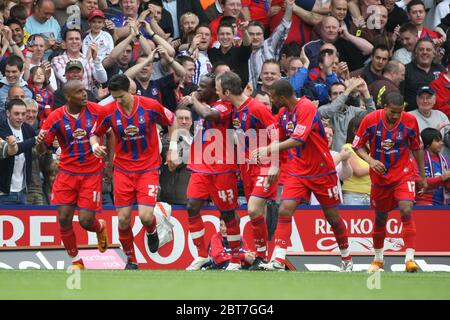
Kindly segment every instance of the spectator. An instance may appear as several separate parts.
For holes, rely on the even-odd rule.
[[[10,11],[10,16],[8,20],[17,20],[21,23],[20,24],[23,31],[23,27],[26,23],[26,20],[31,13],[31,11],[29,15],[24,5],[24,1],[21,1],[21,4],[17,4],[12,7]],[[33,2],[29,0],[25,0],[31,2]]]
[[[420,131],[430,127],[439,130],[443,138],[445,145],[443,151],[445,155],[450,155],[450,150],[447,148],[450,148],[450,122],[448,118],[445,114],[438,110],[433,109],[436,100],[435,93],[429,86],[425,86],[420,88],[417,92],[416,99],[418,109],[409,112],[414,115],[418,122]]]
[[[161,192],[159,196],[159,201],[166,202],[170,204],[175,204],[186,205],[187,203],[186,193],[191,173],[187,168],[188,159],[191,145],[193,141],[193,136],[191,132],[192,123],[193,123],[191,110],[185,106],[179,106],[175,112],[177,124],[177,132],[178,136],[177,147],[179,158],[183,161],[172,173],[165,163],[161,169],[160,178]],[[162,158],[165,159],[169,148],[169,144],[171,139],[168,133],[162,137]]]
[[[83,54],[86,56],[88,52],[91,43],[96,43],[99,49],[98,54],[100,61],[103,61],[106,56],[110,54],[114,47],[114,42],[112,36],[108,32],[101,30],[104,26],[105,22],[105,17],[103,11],[96,9],[90,12],[88,17],[89,31],[83,40],[82,49]],[[88,2],[93,1],[91,0],[84,0],[84,2]],[[95,2],[96,0],[92,0]]]
[[[227,229],[224,221],[220,218],[220,231],[214,234],[211,238],[208,248],[208,254],[211,260],[201,268],[210,269],[226,269],[231,260],[231,249],[228,243],[227,236]],[[241,246],[239,251],[239,255],[242,269],[248,269],[252,264],[255,259],[256,254],[250,250],[245,240],[241,236]]]
[[[211,63],[215,64],[218,61],[224,62],[230,66],[231,70],[237,73],[241,78],[243,86],[247,84],[249,79],[248,70],[248,60],[251,54],[251,49],[250,40],[245,24],[240,24],[240,29],[243,34],[243,42],[241,46],[233,46],[234,28],[230,25],[220,25],[217,32],[218,41],[220,42],[220,48],[209,48],[208,53]]]
[[[68,26],[66,23],[66,28],[70,29],[74,27],[77,28],[81,30],[83,34],[87,33],[90,28],[92,31],[92,27],[89,21],[90,13],[95,10],[95,11],[99,10],[103,13],[104,12],[99,9],[99,5],[98,0],[78,0],[78,5],[80,9],[80,25],[78,26]]]
[[[54,106],[54,96],[52,91],[48,89],[49,83],[48,79],[46,78],[44,69],[40,66],[36,66],[30,69],[30,85],[34,95],[35,99],[39,106],[39,111],[38,116],[40,125],[44,122],[52,110]]]
[[[442,19],[447,16],[450,12],[450,0],[444,0],[437,4],[437,5],[434,12],[434,16],[433,23],[432,27],[435,28],[440,24]]]
[[[137,94],[155,99],[171,110],[175,110],[177,103],[175,93],[175,89],[177,88],[179,81],[183,78],[186,73],[182,65],[179,64],[174,58],[170,58],[166,50],[162,47],[158,47],[157,51],[162,59],[169,61],[170,68],[175,72],[157,80],[152,80],[151,78],[153,67],[154,54],[152,54],[147,57],[139,57],[136,65],[126,71],[125,74],[136,81],[137,90]]]
[[[326,104],[330,101],[329,93],[329,89],[332,84],[339,82],[336,73],[332,72],[332,67],[334,62],[335,56],[333,51],[329,49],[325,49],[320,52],[319,59],[319,76],[315,80],[307,82],[304,87],[303,93],[311,100],[318,100],[320,105]]]
[[[213,3],[208,6],[205,10],[205,14],[207,18],[209,23],[211,22],[223,14],[223,10],[221,4],[221,0],[214,0]]]
[[[195,31],[195,35],[187,51],[187,55],[188,55],[194,59],[195,67],[195,73],[193,79],[194,84],[198,85],[202,76],[212,71],[212,65],[207,53],[211,40],[211,31],[207,25],[199,25]]]
[[[10,56],[6,62],[5,71],[5,75],[0,81],[0,119],[4,118],[5,112],[5,104],[10,88],[16,86],[22,88],[24,92],[27,97],[32,98],[33,94],[31,90],[21,76],[22,72],[24,68],[24,64],[22,59],[16,56]]]
[[[50,161],[49,157],[52,154],[48,153],[44,153],[41,157],[37,152],[36,147],[32,147],[32,154],[31,177],[30,182],[27,189],[27,204],[32,205],[42,205],[47,204],[43,190],[43,177],[41,167],[44,163]],[[27,98],[24,101],[26,105],[26,111],[25,122],[33,128],[37,135],[37,127],[39,122],[37,118],[38,112],[38,107],[37,102],[31,99]]]
[[[336,167],[336,173],[338,177],[338,181],[344,181],[350,178],[353,175],[352,168],[349,164],[349,159],[352,152],[347,148],[342,148],[340,152],[329,150],[332,156]],[[328,141],[328,146],[330,149],[333,144],[333,128],[327,121],[323,121],[324,126],[324,130]],[[310,204],[313,205],[319,205],[318,201],[313,192],[312,194]],[[341,183],[339,182],[337,186],[339,196],[342,203],[343,199]]]
[[[58,87],[55,75],[50,63],[46,60],[44,60],[45,46],[45,38],[39,34],[35,34],[29,39],[28,44],[30,50],[27,52],[24,65],[24,73],[23,78],[28,82],[29,78],[30,69],[36,66],[42,66],[44,69],[47,78],[49,79],[51,88],[54,92]]]
[[[342,147],[350,149],[351,153],[349,163],[352,168],[353,174],[349,179],[345,180],[342,187],[344,203],[346,205],[363,205],[367,206],[370,205],[370,196],[371,184],[369,172],[369,164],[357,155],[352,148],[352,144],[357,131],[361,122],[365,115],[364,114],[360,114],[351,119],[348,125],[347,131],[346,144]]]
[[[383,70],[382,78],[376,81],[369,85],[369,89],[370,95],[374,98],[377,109],[379,109],[383,107],[385,103],[384,98],[391,92],[400,92],[400,83],[405,80],[405,67],[401,62],[392,60],[388,62]]]
[[[66,64],[64,77],[69,81],[72,80],[77,80],[82,81],[84,78],[84,69],[82,63],[78,60],[71,60]],[[54,109],[58,108],[66,104],[66,100],[62,86],[54,92]],[[86,90],[88,101],[95,102],[97,101],[95,94],[91,90]]]
[[[373,48],[371,56],[371,62],[365,67],[354,71],[350,73],[350,77],[362,77],[366,82],[371,84],[377,80],[381,79],[383,70],[389,60],[390,54],[389,48],[384,45],[378,45]]]
[[[179,23],[180,19],[182,15],[188,12],[194,13],[199,18],[200,22],[206,22],[207,18],[203,9],[200,4],[199,0],[188,0],[190,1],[182,0],[172,0],[170,1],[166,0],[162,0],[163,7],[169,12],[172,18],[172,22],[173,26],[174,34],[173,33],[174,38],[180,37],[181,33],[181,29],[182,27]]]
[[[396,5],[396,1],[394,0],[382,0],[381,2],[386,8],[388,12],[388,20],[386,26],[386,30],[390,33],[394,33],[395,28],[396,28],[403,25],[409,21],[409,19],[407,13],[403,9]]]
[[[231,17],[236,19],[236,25],[240,25],[243,21],[238,18],[242,10],[242,5],[241,0],[220,0],[223,10],[223,14],[211,22],[209,26],[212,33],[211,46],[217,48],[220,42],[218,39],[219,27],[222,23],[222,19],[225,17]],[[235,36],[239,42],[243,37],[242,30],[239,29],[234,31],[232,35],[234,40]]]
[[[341,35],[339,35],[339,30],[340,26],[339,22],[335,17],[327,16],[321,21],[319,32],[320,36],[319,40],[312,41],[306,44],[305,51],[306,54],[311,63],[310,68],[314,68],[318,67],[318,58],[320,51],[320,49],[324,43],[333,43],[338,50],[340,59],[347,62],[350,71],[352,71],[362,67],[365,60],[365,56],[369,55],[374,46],[364,39],[356,37],[348,32],[347,28],[343,27]]]
[[[419,89],[424,86],[428,86],[432,80],[436,79],[441,71],[444,71],[444,67],[433,62],[436,55],[436,50],[432,40],[420,39],[417,43],[414,52],[414,57],[411,63],[406,66],[405,83],[404,94],[406,102],[407,102],[406,111],[411,111],[417,109],[416,99],[416,95]]]
[[[285,42],[280,52],[280,55],[279,60],[281,68],[281,72],[283,76],[286,76],[289,68],[289,62],[292,57],[296,57],[300,56],[302,48],[298,43],[294,42],[289,42],[289,43],[285,41]]]
[[[35,145],[37,140],[36,135],[32,127],[25,122],[26,112],[26,105],[22,100],[15,99],[8,101],[6,107],[6,111],[7,119],[0,122],[0,136],[4,139],[9,136],[15,135],[18,146],[18,151],[14,157],[8,157],[0,162],[0,204],[26,204],[26,191],[31,181],[32,169],[32,149]]]
[[[407,23],[402,25],[399,31],[400,37],[400,41],[403,47],[395,51],[393,55],[392,59],[400,62],[405,65],[412,61],[413,52],[419,38],[418,33],[417,27],[412,23]]]
[[[304,85],[308,79],[308,74],[309,60],[302,49],[300,57],[292,57],[289,62],[289,68],[287,72],[287,77],[295,92],[297,97],[301,97],[302,90]]]
[[[194,35],[194,33],[196,29],[199,24],[199,20],[198,16],[191,12],[187,12],[180,16],[181,36],[181,43],[189,43],[191,42]]]
[[[425,148],[424,157],[424,166],[427,179],[428,187],[424,194],[416,194],[416,205],[450,205],[450,163],[447,157],[443,156],[441,153],[444,144],[441,133],[436,128],[427,128],[421,131],[421,138]]]
[[[9,38],[8,40],[10,43],[10,50],[14,55],[18,55],[19,57],[24,58],[27,50],[24,43],[24,32],[23,27],[20,21],[14,18],[10,18],[4,23],[8,28],[4,27],[4,33],[6,30],[6,37]]]
[[[44,36],[49,43],[49,45],[52,50],[56,50],[60,48],[62,39],[61,34],[61,28],[58,22],[53,16],[55,12],[55,3],[51,0],[36,0],[34,3],[32,15],[28,17],[24,28],[27,33],[31,35],[36,34],[40,34]],[[50,52],[48,49],[45,54],[46,59],[50,56]]]
[[[179,82],[179,84],[176,90],[177,102],[184,96],[189,95],[193,92],[197,90],[198,86],[192,82],[195,74],[196,68],[194,59],[188,56],[182,56],[178,58],[178,62],[181,64],[184,69],[185,73],[184,77]]]
[[[266,105],[270,110],[275,111],[273,110],[272,109],[272,105],[270,97],[270,94],[264,91],[260,90],[254,93],[254,98],[258,100],[262,103]],[[277,113],[276,111],[275,113]]]
[[[290,29],[292,18],[293,0],[288,0],[286,3],[285,13],[282,21],[268,39],[264,40],[264,35],[265,31],[264,26],[260,21],[251,21],[248,26],[247,30],[250,37],[252,48],[252,52],[248,64],[250,81],[254,89],[256,89],[258,84],[258,79],[260,75],[263,63],[270,59],[279,59],[279,55],[285,40]]]
[[[424,28],[424,24],[427,12],[426,11],[425,4],[420,0],[411,0],[407,6],[407,12],[410,19],[413,24],[417,27],[418,31],[418,35],[419,39],[437,40],[441,37],[440,34],[425,27]]]
[[[441,111],[445,114],[450,118],[450,64],[447,68],[447,72],[441,72],[438,78],[434,80],[430,83],[430,87],[435,91],[436,95],[436,101],[434,109]]]
[[[281,79],[281,70],[280,65],[277,60],[273,59],[269,59],[264,62],[262,66],[261,73],[260,77],[262,81],[261,90],[267,92],[269,92],[269,90],[272,84],[276,81],[280,79]]]
[[[330,90],[331,103],[317,108],[321,118],[330,118],[330,123],[334,129],[334,142],[330,149],[339,152],[345,143],[347,134],[347,130],[349,123],[353,118],[375,110],[375,106],[372,98],[370,94],[365,81],[359,78],[350,78],[345,84],[339,83],[335,83],[331,85]],[[366,109],[361,108],[359,97],[355,97],[353,93],[357,93],[363,97]]]
[[[66,65],[69,61],[76,60],[80,61],[83,65],[84,71],[83,83],[86,89],[93,91],[96,90],[96,82],[101,83],[107,82],[107,74],[98,54],[99,46],[95,43],[91,43],[86,55],[81,53],[82,41],[81,42],[82,35],[80,29],[72,29],[66,31],[64,35],[64,42],[66,49],[62,55],[57,56],[52,59],[52,67],[58,80],[60,85],[66,83],[65,72]]]

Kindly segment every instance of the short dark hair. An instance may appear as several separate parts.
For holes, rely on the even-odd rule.
[[[250,21],[247,28],[254,26],[255,27],[259,27],[263,32],[264,34],[265,30],[264,26],[262,22],[255,20],[251,20],[253,21]]]
[[[423,1],[419,0],[412,0],[412,1],[408,3],[407,8],[407,10],[408,14],[411,10],[412,6],[418,5],[422,5],[425,11],[426,7],[425,9],[425,3],[424,5]]]
[[[271,85],[270,90],[273,90],[276,95],[279,96],[288,98],[289,97],[295,96],[295,93],[293,88],[289,81],[284,79],[281,79],[276,81]]]
[[[324,49],[319,52],[318,61],[319,64],[324,62],[324,59],[326,55],[334,55],[334,50],[330,49]]]
[[[216,80],[220,81],[223,93],[227,90],[229,90],[230,91],[232,95],[238,95],[242,94],[243,90],[242,85],[242,81],[240,77],[236,73],[229,71],[228,71],[218,76]]]
[[[182,110],[189,111],[189,112],[191,115],[192,117],[192,110],[188,107],[183,105],[179,105],[175,110],[175,113],[180,110]]]
[[[219,33],[220,29],[225,27],[226,28],[231,28],[234,33],[234,29],[231,23],[221,23],[217,29],[217,34]]]
[[[186,62],[190,62],[195,63],[195,61],[192,57],[188,56],[179,56],[175,59],[181,64],[182,64]]]
[[[24,20],[28,18],[28,16],[26,8],[22,5],[14,5],[10,10],[10,18],[15,19],[19,19]]]
[[[373,47],[371,54],[371,56],[375,56],[374,55],[376,51],[376,50],[380,50],[390,52],[389,48],[384,44],[377,44],[377,45]]]
[[[410,22],[408,22],[404,24],[400,27],[399,33],[409,32],[414,34],[418,34],[418,30],[416,26],[412,23]]]
[[[11,110],[13,106],[18,105],[22,105],[26,107],[26,106],[25,102],[21,99],[10,99],[12,100],[7,101],[5,108],[5,109],[9,111]]]
[[[403,106],[405,102],[404,101],[404,97],[399,92],[395,92],[395,91],[387,94],[385,100],[385,105],[392,105],[399,106]]]
[[[292,41],[288,43],[285,43],[281,49],[280,54],[280,56],[284,54],[286,57],[286,58],[294,56],[300,56],[301,51],[301,47],[300,44],[294,41]]]
[[[11,17],[9,19],[5,21],[4,25],[9,26],[13,25],[11,24],[16,24],[20,26],[23,31],[23,26],[21,22],[18,19]]]
[[[273,64],[277,65],[280,69],[281,71],[281,67],[279,61],[275,59],[268,59],[264,61],[262,67],[261,66],[261,70],[263,66],[267,64]]]
[[[80,36],[81,39],[83,39],[83,35],[81,30],[77,28],[74,28],[70,29],[68,28],[64,30],[62,39],[65,41],[66,41],[67,36],[69,32],[78,32]]]
[[[348,124],[347,130],[346,143],[350,143],[352,144],[357,131],[362,121],[365,116],[365,114],[359,114],[361,115],[357,115],[350,120]]]
[[[204,22],[200,22],[197,26],[194,31],[194,33],[197,33],[198,29],[201,28],[206,28],[210,30],[211,33],[211,29],[208,24]]]
[[[23,71],[24,62],[23,61],[21,58],[15,55],[13,55],[6,59],[6,65],[11,66],[17,66],[19,70],[19,71]]]
[[[442,141],[442,136],[439,130],[438,130],[434,128],[425,128],[425,129],[421,131],[420,136],[421,134],[421,138],[424,145],[424,148],[428,148],[433,142],[434,141]]]
[[[257,96],[258,95],[265,96],[269,96],[270,98],[270,94],[263,90],[259,89],[258,89],[254,91],[252,95],[253,98]]]
[[[130,87],[130,81],[128,77],[124,74],[118,74],[113,76],[110,80],[108,84],[108,90],[111,91],[118,91],[122,90],[123,91],[128,91]]]

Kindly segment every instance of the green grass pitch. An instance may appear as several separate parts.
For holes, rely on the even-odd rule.
[[[80,271],[80,289],[67,289],[67,282],[76,284],[75,278],[68,278],[74,275],[63,271],[39,270],[1,270],[0,275],[0,300],[21,299],[158,299],[182,300],[211,299],[217,300],[262,299],[276,300],[281,299],[419,299],[450,299],[450,273],[420,273],[414,274],[382,272],[380,282],[381,288],[369,290],[367,286],[368,274],[361,272],[346,273],[328,272],[248,272],[201,271],[197,272],[144,270],[134,271]]]

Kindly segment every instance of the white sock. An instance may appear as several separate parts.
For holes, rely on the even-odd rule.
[[[375,251],[375,260],[378,261],[382,261],[384,260],[383,253],[383,249],[374,249]]]
[[[350,252],[348,248],[346,249],[340,249],[342,259],[343,258],[345,258],[349,256],[350,254]]]
[[[409,248],[407,250],[406,248],[405,262],[410,260],[414,260],[414,257],[415,249]]]

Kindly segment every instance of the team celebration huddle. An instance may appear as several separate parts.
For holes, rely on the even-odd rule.
[[[283,271],[288,269],[287,255],[292,241],[294,215],[302,215],[302,205],[319,205],[338,245],[341,272],[354,271],[349,231],[339,205],[369,206],[374,211],[372,236],[374,257],[366,272],[373,273],[385,268],[384,248],[389,212],[399,210],[406,273],[421,271],[415,259],[417,233],[413,205],[450,206],[450,7],[447,0],[430,5],[419,0],[182,0],[158,0],[0,1],[1,17],[0,144],[0,204],[57,205],[60,236],[74,269],[85,269],[73,225],[75,211],[81,228],[97,234],[98,250],[104,254],[110,245],[111,225],[99,217],[104,204],[113,205],[118,218],[118,240],[126,257],[126,270],[139,269],[133,226],[133,211],[137,205],[138,217],[144,229],[146,246],[154,254],[162,247],[158,233],[158,204],[181,205],[188,219],[188,234],[198,252],[186,270],[222,269],[229,271]],[[220,214],[220,231],[209,238],[202,215],[207,205],[213,206]],[[253,242],[249,244],[244,240],[238,210],[246,208]]]

